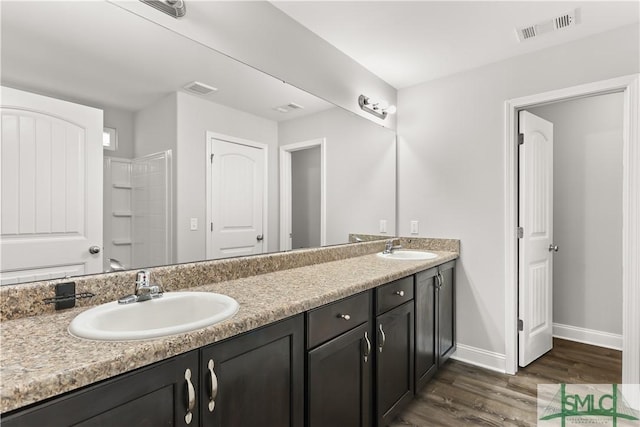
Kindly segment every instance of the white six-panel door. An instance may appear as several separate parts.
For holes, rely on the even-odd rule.
[[[265,149],[215,138],[209,139],[210,167],[208,187],[210,191],[208,198],[210,217],[210,224],[207,248],[207,258],[214,259],[263,253],[266,248],[264,241],[265,176],[266,160]]]
[[[2,284],[51,279],[71,275],[102,272],[102,143],[103,121],[102,111],[92,108],[18,90],[2,87],[0,92],[1,138],[0,278]],[[93,245],[100,251],[92,254],[89,250]]]
[[[553,124],[524,110],[519,112],[519,132],[524,135],[524,143],[519,146],[519,225],[523,230],[523,234],[519,241],[519,318],[521,322],[521,329],[519,333],[519,366],[526,366],[552,348],[552,295],[553,285],[552,254],[550,250],[553,240]]]

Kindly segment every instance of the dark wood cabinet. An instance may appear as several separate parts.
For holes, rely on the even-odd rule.
[[[190,352],[87,387],[55,398],[37,405],[2,417],[2,427],[33,426],[150,426],[199,426],[197,393],[198,387],[198,350]],[[185,376],[189,377],[193,400],[189,411],[189,386]]]
[[[257,426],[266,427],[302,427],[304,423],[304,326],[303,315],[299,315],[201,349],[200,380],[202,384],[201,426],[230,427]]]
[[[437,317],[437,308],[436,304],[437,280],[438,270],[437,267],[416,274],[415,287],[415,386],[416,392],[422,389],[433,376],[437,370],[438,366],[437,354],[438,356],[436,327]]]
[[[454,276],[455,272],[455,260],[438,266],[439,276],[439,283],[437,291],[437,311],[438,361],[439,366],[446,362],[456,349],[455,322],[455,280]]]
[[[367,291],[312,310],[307,313],[307,380],[306,389],[307,427],[370,427],[372,411],[373,341],[371,336],[372,324],[372,301],[371,292]]]
[[[359,326],[310,351],[308,355],[308,380],[307,395],[308,427],[370,427],[372,387],[371,382],[373,361],[372,356],[372,344],[370,336],[371,322],[367,321]]]
[[[454,274],[455,260],[439,266],[416,274],[415,291],[415,382],[416,392],[423,388],[437,370],[456,350],[455,329],[455,297]]]
[[[381,427],[388,425],[402,408],[413,398],[414,390],[414,305],[413,301],[409,301],[387,312],[376,317],[376,375],[375,379],[376,411],[377,426]]]

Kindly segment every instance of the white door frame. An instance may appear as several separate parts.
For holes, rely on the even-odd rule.
[[[269,153],[267,144],[235,137],[210,131],[206,131],[206,187],[206,221],[205,225],[206,245],[206,259],[212,259],[214,251],[210,236],[210,226],[213,214],[210,203],[212,170],[211,163],[212,148],[211,140],[216,139],[231,143],[243,145],[264,150],[263,205],[263,217],[262,221],[263,239],[262,243],[263,253],[268,252],[268,199],[268,175]]]
[[[623,223],[622,227],[623,345],[623,364],[622,383],[627,384],[640,384],[640,298],[640,144],[638,138],[638,115],[640,111],[639,84],[640,73],[509,100],[505,101],[505,149],[504,153],[505,173],[505,227],[504,231],[505,253],[505,371],[510,374],[515,374],[518,368],[517,335],[517,305],[518,263],[516,228],[518,224],[517,208],[518,204],[517,183],[517,116],[518,110],[536,105],[614,92],[624,92],[623,145]]]
[[[311,140],[280,146],[280,251],[291,250],[292,205],[291,180],[291,153],[294,152],[318,146],[320,147],[320,179],[321,183],[320,220],[320,246],[326,246],[326,138],[320,138]]]

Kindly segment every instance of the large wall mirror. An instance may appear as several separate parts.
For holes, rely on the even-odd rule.
[[[345,243],[350,233],[375,234],[395,232],[395,133],[108,2],[6,2],[2,4],[1,28],[2,138],[2,285],[107,271],[120,265],[128,269]],[[99,136],[79,121],[67,117],[67,110],[77,105],[99,115]],[[77,250],[76,260],[60,258]]]

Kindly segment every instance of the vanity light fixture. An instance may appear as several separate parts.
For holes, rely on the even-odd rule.
[[[396,111],[396,107],[383,100],[377,100],[367,97],[364,95],[359,95],[358,102],[361,109],[372,114],[381,119],[385,119],[388,114],[394,114]]]
[[[140,0],[141,2],[146,4],[159,10],[175,18],[179,18],[185,16],[186,12],[186,6],[184,0]]]

